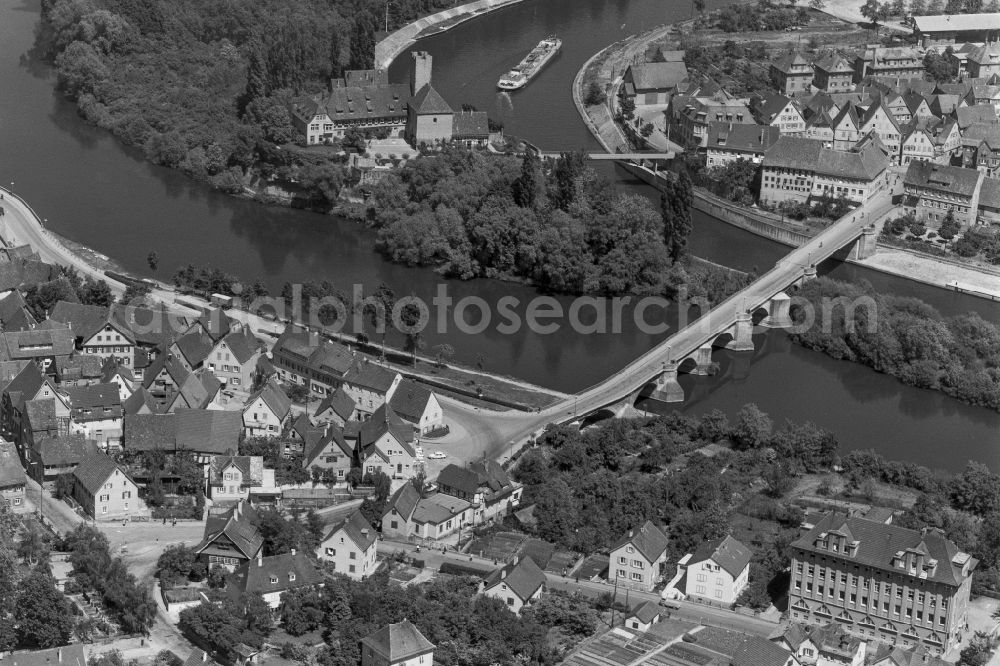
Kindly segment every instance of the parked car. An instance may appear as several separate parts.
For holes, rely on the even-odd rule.
[[[443,459],[447,457],[445,453],[441,451],[435,451],[428,455],[429,458],[434,459]]]

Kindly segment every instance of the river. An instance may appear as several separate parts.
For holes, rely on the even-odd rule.
[[[432,271],[389,264],[374,251],[372,234],[348,221],[307,212],[266,206],[221,195],[175,172],[145,163],[140,153],[120,146],[109,134],[82,121],[72,106],[55,93],[52,70],[28,56],[38,15],[38,0],[0,0],[0,180],[27,199],[53,230],[103,252],[134,273],[151,274],[144,257],[154,249],[160,256],[159,278],[167,280],[177,265],[210,263],[249,281],[259,276],[275,291],[285,282],[327,278],[347,291],[356,282],[371,288],[384,281],[400,295],[413,294],[430,299],[441,282]],[[507,129],[550,151],[597,147],[571,102],[570,81],[584,61],[604,45],[691,10],[686,2],[667,10],[664,0],[529,0],[423,40],[416,47],[435,55],[433,82],[454,106],[468,102],[503,119]],[[780,423],[785,418],[810,419],[837,432],[845,449],[874,447],[887,455],[954,470],[975,457],[1000,470],[1000,414],[965,406],[936,393],[910,388],[872,371],[791,346],[781,332],[771,332],[751,359],[739,359],[733,368],[723,352],[724,375],[713,378],[683,378],[692,397],[682,408],[693,413],[720,407],[733,414],[743,402],[755,401]],[[500,334],[493,327],[483,334],[431,333],[426,337],[429,347],[447,340],[456,350],[456,360],[472,364],[482,354],[486,369],[569,392],[592,385],[662,339],[627,325],[621,334],[576,334],[563,328],[558,335]],[[694,254],[743,269],[770,267],[786,249],[697,213],[691,244]],[[1000,306],[849,266],[834,266],[832,275],[867,280],[886,290],[920,296],[948,314],[974,309],[993,321],[1000,321]],[[494,81],[543,37],[552,32],[563,38],[564,50],[527,88],[509,97],[496,95]],[[527,302],[536,292],[520,285],[480,280],[446,283],[452,298],[476,295],[491,303],[506,295]],[[621,188],[653,196],[649,188],[632,180],[620,167],[604,166]],[[389,70],[392,79],[402,79],[409,59],[405,55]]]

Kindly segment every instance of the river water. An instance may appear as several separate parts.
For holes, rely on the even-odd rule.
[[[429,299],[442,283],[432,271],[389,264],[374,251],[373,234],[347,221],[307,212],[263,206],[221,195],[175,172],[145,163],[140,153],[122,147],[108,133],[87,125],[55,91],[52,71],[28,56],[38,15],[38,0],[0,0],[0,180],[26,198],[54,230],[106,254],[134,273],[151,274],[144,258],[153,249],[161,256],[158,277],[165,280],[182,263],[212,264],[249,281],[259,276],[275,290],[288,281],[328,279],[347,291],[356,282],[371,288],[384,281],[400,295],[413,294]],[[455,106],[467,102],[504,120],[507,129],[550,151],[597,147],[573,106],[569,86],[580,65],[601,47],[662,22],[690,14],[690,3],[659,0],[529,0],[423,40],[416,47],[434,55],[434,85]],[[690,397],[682,409],[696,413],[717,407],[733,414],[744,402],[755,401],[780,423],[784,418],[809,419],[837,432],[844,449],[874,447],[889,456],[954,470],[973,457],[1000,469],[1000,414],[965,406],[936,393],[905,387],[891,378],[790,345],[783,333],[771,332],[753,355],[718,354],[724,374],[713,378],[682,378]],[[456,349],[456,360],[472,364],[482,354],[486,369],[569,392],[594,384],[658,342],[664,336],[641,333],[627,318],[621,334],[577,334],[564,328],[557,335],[499,334],[493,326],[481,334],[428,333],[428,346],[446,341]],[[695,254],[736,268],[770,267],[787,249],[696,213],[691,245]],[[992,321],[1000,321],[1000,306],[854,267],[832,265],[826,268],[833,276],[869,280],[881,289],[918,296],[949,314],[975,309]],[[495,80],[543,37],[554,32],[564,40],[563,52],[524,89],[510,96],[496,95]],[[491,303],[510,295],[524,303],[537,294],[529,287],[486,280],[445,283],[453,299],[476,295]],[[655,194],[617,167],[602,166],[623,190]],[[393,80],[403,80],[408,62],[405,55],[389,70]]]

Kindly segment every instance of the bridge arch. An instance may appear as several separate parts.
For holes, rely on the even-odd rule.
[[[752,324],[755,326],[759,325],[762,321],[768,318],[771,314],[769,303],[758,307],[751,311],[751,316]]]
[[[681,360],[677,367],[678,373],[692,374],[695,373],[699,365],[699,361],[693,356],[688,356]]]

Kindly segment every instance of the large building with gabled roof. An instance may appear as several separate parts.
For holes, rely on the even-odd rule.
[[[789,96],[802,95],[809,92],[814,74],[813,66],[799,53],[793,51],[772,62],[769,69],[769,74],[772,84],[781,94]]]
[[[235,571],[235,580],[230,587],[237,600],[242,599],[251,594],[260,594],[272,609],[277,609],[281,603],[281,595],[289,591],[323,586],[324,576],[310,556],[293,549],[288,553],[265,557],[259,552],[256,557],[241,563]]]
[[[128,475],[111,457],[104,453],[95,453],[84,458],[73,472],[74,479],[73,498],[93,520],[120,520],[149,515],[148,511],[139,498],[138,486]]]
[[[805,138],[781,137],[765,154],[762,166],[760,200],[773,204],[785,201],[806,202],[812,197],[844,198],[857,203],[862,203],[886,187],[889,160],[878,141],[864,140],[849,152],[833,150],[825,146],[823,141]]]
[[[378,534],[359,511],[355,511],[343,520],[335,524],[329,529],[317,548],[317,557],[330,565],[333,570],[358,580],[362,580],[374,573],[377,568],[377,547]]]
[[[934,654],[941,654],[957,644],[965,630],[972,577],[978,561],[960,549],[936,529],[915,530],[830,512],[789,547],[792,559],[789,610],[792,620],[812,624],[838,622],[855,635],[905,647],[925,646]]]

